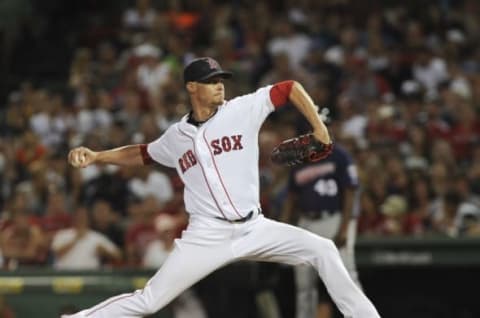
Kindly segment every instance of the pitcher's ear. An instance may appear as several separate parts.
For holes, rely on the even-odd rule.
[[[186,87],[187,91],[190,93],[195,92],[197,87],[196,83],[194,82],[187,82]]]

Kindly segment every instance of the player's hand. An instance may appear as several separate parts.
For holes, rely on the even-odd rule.
[[[80,168],[84,168],[91,164],[95,162],[97,156],[97,152],[95,152],[85,147],[78,147],[71,150],[68,155],[68,161],[73,167]]]

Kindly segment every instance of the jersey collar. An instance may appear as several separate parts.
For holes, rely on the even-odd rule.
[[[218,106],[210,117],[203,121],[198,121],[193,118],[193,110],[190,111],[188,115],[187,113],[187,123],[191,124],[197,127],[199,127],[206,122],[212,118],[216,115],[220,106]]]

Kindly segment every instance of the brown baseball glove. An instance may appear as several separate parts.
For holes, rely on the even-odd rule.
[[[314,138],[313,134],[309,134],[301,135],[297,137],[285,140],[273,149],[271,156],[272,161],[277,164],[292,166],[305,163],[315,162],[325,158],[332,152],[333,147],[333,143],[324,143]]]

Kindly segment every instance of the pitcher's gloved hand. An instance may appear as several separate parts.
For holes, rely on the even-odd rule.
[[[333,143],[324,143],[314,138],[312,133],[285,140],[272,150],[271,159],[274,163],[291,166],[306,163],[315,162],[325,158],[332,152],[333,147]]]

